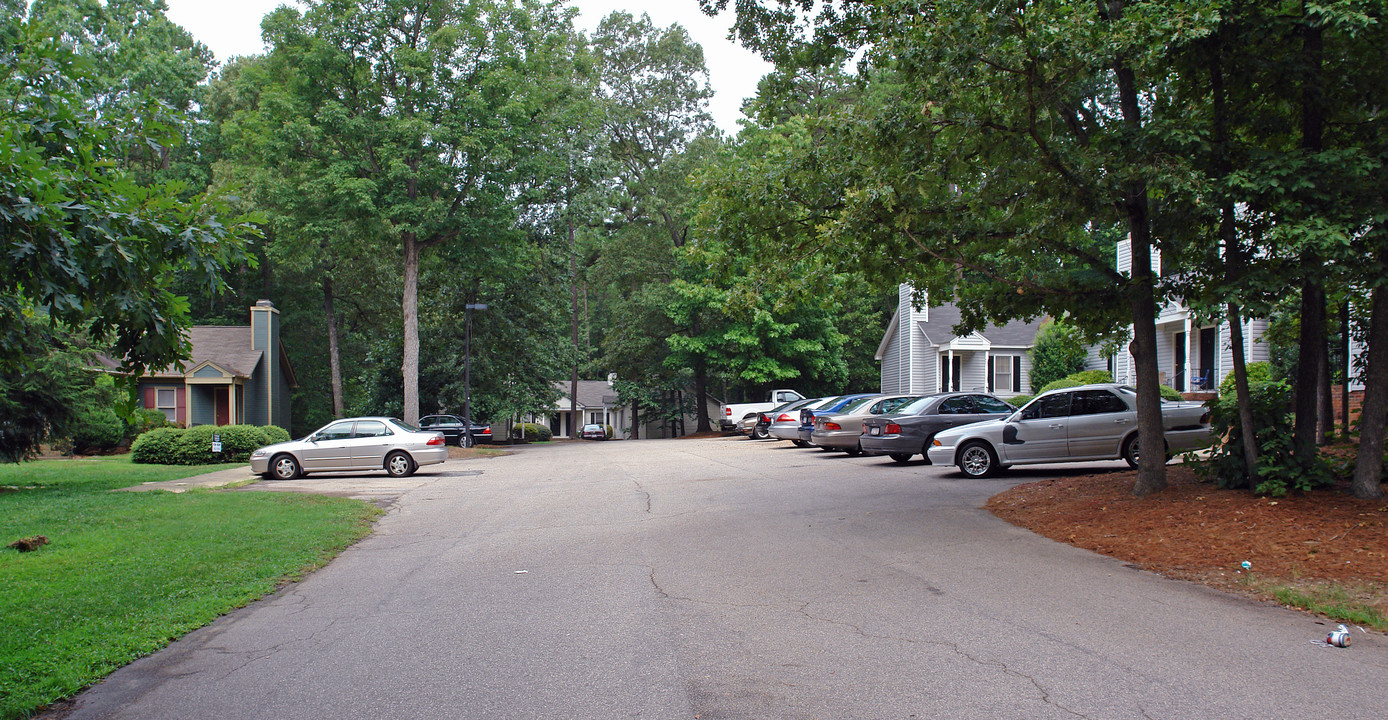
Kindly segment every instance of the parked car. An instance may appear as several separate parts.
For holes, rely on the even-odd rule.
[[[811,409],[831,402],[838,399],[834,396],[815,398],[795,410],[783,411],[772,418],[768,428],[768,434],[775,439],[791,441],[797,445],[803,445],[799,439],[798,434],[802,419],[800,413],[806,409]]]
[[[832,415],[820,414],[815,417],[810,443],[825,449],[842,450],[850,455],[860,455],[864,450],[860,442],[864,422],[869,418],[896,411],[916,400],[921,396],[909,395],[889,395],[885,396],[871,396],[851,402],[838,412]]]
[[[803,447],[812,445],[812,438],[815,416],[822,414],[831,414],[839,412],[851,402],[863,398],[880,396],[880,393],[859,393],[839,396],[824,404],[811,408],[802,408],[800,412],[801,418],[801,423],[797,431],[795,444]]]
[[[423,431],[396,418],[382,417],[362,417],[334,421],[304,438],[271,445],[255,450],[250,457],[251,470],[265,477],[286,480],[313,472],[384,470],[393,477],[404,477],[412,474],[421,466],[445,462],[449,456],[444,435],[437,431]]]
[[[747,433],[749,439],[766,439],[770,437],[769,430],[774,418],[778,418],[782,414],[789,414],[793,419],[798,419],[798,409],[825,398],[807,398],[784,404],[770,411],[757,413],[752,424]]]
[[[470,425],[472,429],[472,443],[481,442],[490,443],[492,439],[492,432],[489,425],[475,422],[469,422],[466,417],[450,415],[428,415],[419,420],[420,429],[436,431],[443,433],[447,442],[460,447],[470,447],[465,430]]]
[[[728,404],[722,405],[722,416],[720,420],[720,427],[725,431],[731,430],[740,422],[750,417],[755,417],[758,413],[768,411],[788,402],[803,399],[803,395],[792,389],[777,389],[767,392],[767,400],[762,402]]]
[[[1004,418],[1016,411],[1015,407],[990,394],[972,392],[968,393],[941,393],[924,396],[888,415],[866,418],[862,423],[861,448],[869,454],[885,454],[898,463],[908,462],[915,454],[925,454],[935,434],[943,430],[977,422]]]
[[[582,439],[606,440],[608,439],[605,427],[600,424],[586,424],[582,427],[580,435]]]
[[[1040,395],[1018,411],[1003,419],[964,426],[936,433],[927,454],[933,464],[955,464],[970,477],[984,477],[1009,466],[1023,464],[1123,459],[1136,468],[1140,456],[1136,411],[1136,390],[1128,385],[1104,384],[1054,390]],[[1213,439],[1208,408],[1197,402],[1163,402],[1161,407],[1166,447],[1161,450],[1165,455],[1209,445]]]

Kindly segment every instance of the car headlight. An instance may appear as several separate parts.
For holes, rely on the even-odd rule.
[[[257,458],[264,457],[266,453],[263,449],[257,449],[251,454],[250,458]]]

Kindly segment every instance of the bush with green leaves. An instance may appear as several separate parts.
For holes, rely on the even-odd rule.
[[[75,423],[72,428],[71,439],[75,449],[98,450],[110,450],[120,445],[126,436],[126,427],[117,414],[108,407],[88,407],[78,409]]]
[[[1007,403],[1017,408],[1020,408],[1033,400],[1035,396],[1029,395],[1018,395],[1013,397],[1004,399]]]
[[[1256,362],[1246,364],[1246,371],[1250,385],[1256,382],[1269,382],[1273,380],[1273,366],[1268,362]],[[1218,394],[1222,397],[1233,397],[1236,392],[1236,381],[1235,374],[1231,371],[1221,382],[1218,388]]]
[[[131,459],[132,463],[155,464],[181,464],[177,451],[179,436],[185,431],[175,427],[165,427],[153,429],[142,434],[134,440],[131,446]]]
[[[195,465],[239,462],[246,462],[251,452],[260,447],[289,439],[287,432],[276,426],[233,425],[229,426],[200,425],[189,429],[171,428],[158,428],[140,435],[131,446],[133,463]],[[222,452],[212,452],[213,434],[221,436]]]
[[[1250,382],[1249,392],[1259,456],[1256,468],[1256,478],[1247,478],[1242,442],[1244,431],[1240,420],[1237,399],[1233,391],[1223,392],[1208,404],[1211,409],[1211,425],[1216,441],[1208,461],[1193,465],[1199,476],[1222,487],[1245,488],[1252,483],[1255,493],[1280,497],[1291,491],[1305,492],[1334,480],[1329,465],[1319,458],[1310,470],[1299,464],[1293,453],[1293,416],[1291,403],[1292,393],[1290,386],[1281,381],[1257,380]]]
[[[128,420],[127,437],[134,439],[153,429],[173,426],[162,410],[143,408],[136,408]]]
[[[537,441],[542,442],[552,440],[552,432],[549,427],[535,423],[518,423],[513,426],[511,434],[511,438],[514,440]]]
[[[1055,319],[1043,323],[1037,335],[1031,351],[1032,362],[1031,377],[1033,386],[1043,386],[1081,371],[1087,354],[1087,349],[1080,330],[1061,319]]]
[[[1090,370],[1077,372],[1052,381],[1042,387],[1038,394],[1061,388],[1075,387],[1088,384],[1113,383],[1113,377],[1108,371],[1100,370]]]

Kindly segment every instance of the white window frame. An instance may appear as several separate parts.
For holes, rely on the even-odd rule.
[[[177,422],[177,388],[169,387],[158,387],[154,389],[155,391],[155,409],[162,411],[169,422]],[[163,401],[163,397],[164,393],[168,393],[170,399],[166,405]]]
[[[1014,384],[1014,373],[1015,355],[1009,354],[997,354],[992,356],[994,369],[992,381],[992,386],[995,392],[1013,392]],[[1002,382],[999,378],[1006,378],[1006,382]],[[1001,372],[1005,367],[1006,373]]]

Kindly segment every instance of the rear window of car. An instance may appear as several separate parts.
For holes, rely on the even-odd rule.
[[[919,414],[924,410],[935,400],[936,396],[923,396],[906,405],[901,407],[894,411],[901,414]]]
[[[417,432],[420,430],[414,426],[396,418],[390,418],[386,421],[391,425],[405,432]]]
[[[846,413],[850,413],[874,401],[874,397],[870,396],[851,401],[841,409],[841,412]]]

